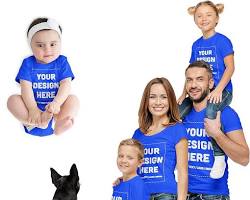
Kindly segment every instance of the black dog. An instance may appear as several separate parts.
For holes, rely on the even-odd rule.
[[[73,164],[70,170],[70,175],[66,176],[62,176],[56,172],[53,168],[50,168],[51,172],[52,183],[56,186],[57,189],[56,190],[54,195],[53,200],[77,200],[77,194],[80,188],[78,173],[78,171],[75,164]]]

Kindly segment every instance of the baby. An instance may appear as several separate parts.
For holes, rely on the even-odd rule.
[[[60,54],[61,50],[61,40],[62,28],[55,20],[47,18],[37,18],[29,26],[27,33],[28,42],[31,47],[33,55],[24,59],[15,80],[21,85],[21,95],[13,95],[9,97],[7,104],[9,110],[24,126],[26,132],[32,135],[41,136],[45,136],[53,134],[59,134],[67,130],[72,126],[79,107],[79,102],[77,97],[73,95],[70,95],[71,83],[74,77],[66,57]],[[55,120],[54,131],[52,127],[53,118]]]

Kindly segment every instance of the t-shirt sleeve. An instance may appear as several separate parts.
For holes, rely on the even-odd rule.
[[[26,60],[28,59],[24,59],[17,75],[15,79],[16,82],[20,83],[20,80],[24,80],[32,82],[31,73],[31,67],[28,61]]]
[[[192,49],[191,54],[191,56],[189,62],[189,63],[193,63],[195,60],[194,46],[196,44],[193,44],[192,47],[191,51]]]
[[[187,133],[186,129],[182,123],[178,123],[177,125],[176,123],[174,134],[174,144],[176,145],[180,140],[184,138],[187,139],[188,135],[187,137]]]
[[[66,57],[62,56],[59,61],[60,63],[59,62],[60,67],[59,80],[60,81],[66,78],[71,78],[72,81],[75,78],[70,66],[68,62]]]
[[[223,58],[224,58],[229,55],[234,53],[232,42],[231,43],[230,39],[225,36],[222,36],[220,40],[219,41],[220,44],[219,45],[220,51]]]
[[[136,129],[132,137],[134,139],[138,140],[140,130],[138,129]]]
[[[232,131],[241,130],[242,128],[242,127],[239,116],[238,115],[232,108],[228,106],[222,111],[221,118],[221,122],[223,130],[223,131],[226,135],[227,133]]]

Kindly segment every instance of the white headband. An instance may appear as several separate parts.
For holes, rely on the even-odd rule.
[[[51,30],[55,30],[59,35],[61,39],[61,31],[59,27],[59,25],[54,19],[50,19],[50,18],[46,21],[48,22],[43,22],[35,25],[29,30],[28,35],[28,40],[29,44],[31,44],[32,36],[33,38],[34,34],[38,32],[39,31],[48,29]]]

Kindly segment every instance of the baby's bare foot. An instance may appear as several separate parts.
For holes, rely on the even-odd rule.
[[[54,134],[58,135],[64,132],[70,128],[71,126],[72,128],[73,123],[73,119],[71,117],[67,117],[61,120],[57,120],[55,124],[54,133]]]
[[[53,114],[47,111],[44,111],[41,115],[42,121],[41,126],[38,128],[46,129],[47,128],[49,123],[53,116]]]

